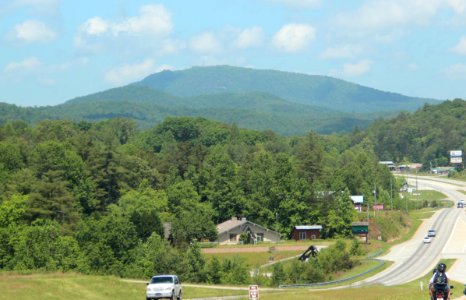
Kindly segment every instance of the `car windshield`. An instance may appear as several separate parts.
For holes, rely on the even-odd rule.
[[[152,277],[150,284],[167,283],[173,283],[173,277],[169,276],[159,276],[157,277]]]

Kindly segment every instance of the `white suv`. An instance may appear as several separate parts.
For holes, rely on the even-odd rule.
[[[176,275],[158,275],[152,277],[149,283],[147,283],[146,296],[146,300],[152,300],[166,298],[174,300],[175,299],[182,300],[182,290],[181,283],[179,279]]]

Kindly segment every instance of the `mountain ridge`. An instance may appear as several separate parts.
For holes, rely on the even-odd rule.
[[[6,115],[0,118],[0,122],[15,116],[29,122],[33,122],[48,118],[94,121],[118,117],[134,119],[144,128],[154,126],[169,116],[184,116],[203,117],[256,130],[272,130],[283,135],[296,135],[303,134],[311,130],[321,133],[349,132],[355,127],[364,128],[374,119],[393,116],[402,111],[414,111],[426,103],[441,103],[437,100],[411,97],[385,92],[326,76],[301,74],[272,70],[263,70],[226,66],[214,66],[210,67],[196,67],[179,71],[164,71],[150,75],[137,82],[125,86],[113,88],[96,93],[71,99],[61,105],[19,109],[5,106]]]
[[[397,93],[382,91],[328,76],[318,75],[312,75],[274,70],[268,70],[236,67],[223,65],[208,67],[194,67],[179,71],[171,71],[167,70],[152,74],[133,84],[160,90],[176,96],[184,97],[231,92],[265,92],[293,102],[310,105],[331,108],[338,106],[340,111],[349,112],[362,112],[404,110],[414,111],[425,103],[440,103],[440,100],[407,96]],[[382,109],[377,108],[379,104],[384,104]],[[357,102],[353,98],[358,98]]]

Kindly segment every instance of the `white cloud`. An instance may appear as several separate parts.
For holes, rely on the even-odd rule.
[[[456,65],[452,65],[443,70],[443,73],[450,78],[455,79],[466,79],[466,64],[454,64]]]
[[[110,25],[108,22],[99,17],[95,17],[86,21],[80,28],[81,31],[89,35],[98,35],[103,34],[109,31]]]
[[[190,42],[190,48],[195,52],[208,54],[209,53],[215,53],[220,51],[222,47],[221,48],[221,44],[214,34],[209,32],[208,32],[201,34],[192,38]]]
[[[453,51],[460,54],[466,55],[466,37],[462,37],[459,42],[452,50]]]
[[[119,85],[129,83],[135,81],[140,80],[144,77],[157,71],[157,68],[155,67],[154,60],[151,59],[147,59],[141,63],[133,64],[128,64],[114,68],[108,71],[105,75],[105,80],[114,85]],[[168,68],[168,66],[164,66],[164,68]]]
[[[351,58],[356,56],[362,52],[362,48],[361,46],[351,45],[342,45],[340,46],[330,47],[324,50],[322,54],[321,53],[321,57],[325,59],[346,58]]]
[[[33,20],[27,20],[20,24],[15,27],[11,36],[15,39],[25,42],[31,43],[38,42],[44,42],[52,40],[56,37],[56,33],[50,29],[47,25],[39,21]]]
[[[452,7],[457,14],[461,14],[465,12],[466,10],[466,2],[463,0],[447,0],[448,6],[449,4],[451,8]]]
[[[233,43],[236,48],[244,49],[247,48],[256,47],[261,45],[263,41],[263,31],[261,27],[256,26],[251,28],[245,29],[239,33],[238,37],[237,38]]]
[[[55,15],[59,13],[60,0],[14,0],[12,4],[13,6],[28,7],[32,10],[34,14],[49,15]]]
[[[367,30],[375,30],[383,28],[390,28],[398,26],[403,26],[413,24],[425,24],[438,12],[445,0],[431,0],[427,1],[419,0],[371,0],[364,3],[358,11],[350,13],[339,14],[336,19],[337,23],[348,28],[355,28]]]
[[[4,69],[4,72],[11,73],[29,73],[29,72],[37,70],[42,64],[40,60],[35,57],[31,57],[24,60],[17,62],[11,62],[6,65]]]
[[[311,41],[315,38],[315,30],[312,26],[305,24],[287,24],[280,29],[273,37],[273,42],[274,46],[283,51],[288,52],[297,52],[306,48]]]
[[[316,6],[319,4],[320,4],[320,0],[268,0],[274,3],[282,4],[288,6],[292,8],[308,8]]]
[[[149,34],[157,36],[164,36],[170,33],[173,29],[170,12],[162,5],[145,5],[140,8],[138,16],[128,18],[120,22],[113,22],[105,20],[99,17],[94,17],[88,20],[79,27],[79,33],[83,35],[95,36],[106,35],[117,37],[121,35],[130,35]]]
[[[369,71],[372,64],[372,62],[368,60],[362,60],[358,62],[353,64],[344,64],[343,69],[343,74],[347,76],[353,77],[354,76],[360,76],[365,74]]]

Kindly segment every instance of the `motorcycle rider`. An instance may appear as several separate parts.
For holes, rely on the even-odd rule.
[[[446,265],[443,263],[439,263],[436,270],[432,276],[429,282],[429,289],[431,297],[432,300],[436,300],[435,289],[435,283],[438,283],[438,279],[440,278],[444,278],[444,280],[445,288],[443,291],[443,299],[449,299],[450,289],[448,276],[446,273]]]

